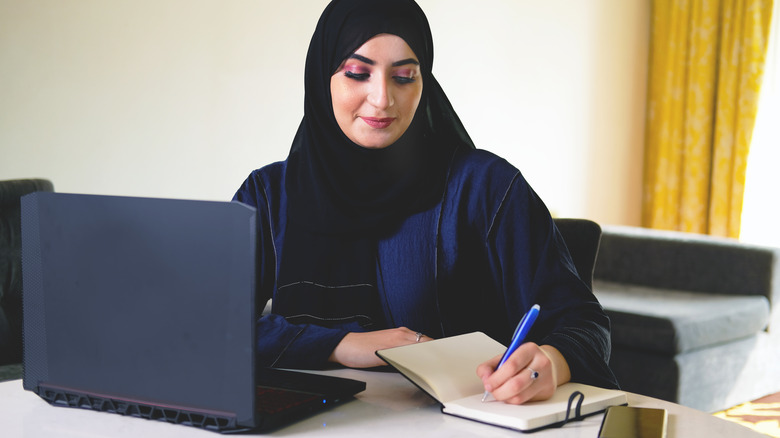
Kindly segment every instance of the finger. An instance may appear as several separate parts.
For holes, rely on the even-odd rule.
[[[509,379],[501,386],[495,389],[492,393],[495,399],[510,404],[520,404],[534,400],[543,400],[549,398],[554,393],[555,389],[548,372],[544,371],[540,372],[535,369],[533,363],[530,367],[526,367],[517,374]]]
[[[401,326],[395,329],[389,329],[394,330],[398,337],[399,345],[405,345],[417,342],[417,332],[406,327]]]
[[[408,328],[402,327],[405,332],[405,339],[409,341],[410,343],[414,343],[425,342],[433,340],[433,338],[419,331],[414,331]]]
[[[534,358],[539,348],[535,343],[524,343],[508,358],[506,362],[488,378],[488,383],[494,388],[498,388],[529,365]]]
[[[486,383],[486,379],[491,376],[500,361],[501,355],[498,355],[479,365],[476,371],[477,375],[483,380],[483,383]]]
[[[550,390],[554,391],[554,384],[551,376],[549,359],[536,344],[528,343],[522,346],[487,380],[486,389],[489,388],[495,399],[509,403],[523,403],[529,400],[538,398],[539,393],[548,394]],[[540,380],[542,376],[546,377]]]
[[[547,356],[543,354],[536,355],[528,366],[522,369],[514,376],[509,379],[505,384],[493,391],[493,395],[495,399],[511,404],[520,404],[530,401],[547,399],[553,395],[555,391],[555,381],[552,371],[552,365]]]
[[[495,388],[492,392],[493,397],[497,400],[512,404],[521,404],[531,399],[535,396],[536,392],[535,382],[523,373],[519,373],[507,380],[500,386]]]

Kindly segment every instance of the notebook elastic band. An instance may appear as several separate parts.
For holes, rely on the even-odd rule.
[[[565,424],[571,421],[576,421],[582,419],[581,412],[581,407],[584,400],[584,394],[579,391],[574,391],[570,396],[568,402],[566,411],[566,415],[561,425]],[[572,405],[576,399],[578,399],[574,408],[574,414],[572,417]]]

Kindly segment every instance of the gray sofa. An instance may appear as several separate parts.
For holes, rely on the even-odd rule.
[[[0,181],[0,381],[19,378],[22,374],[22,309],[21,305],[22,295],[21,268],[21,231],[20,200],[23,195],[37,191],[54,191],[53,185],[51,181],[44,179],[18,179]]]
[[[604,226],[599,253],[594,270],[593,289],[612,320],[612,354],[610,363],[623,389],[675,402],[712,413],[780,390],[780,249],[744,244],[735,240],[694,234],[653,230],[635,227]]]

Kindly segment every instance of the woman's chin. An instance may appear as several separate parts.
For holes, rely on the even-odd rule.
[[[367,149],[382,149],[387,147],[394,143],[401,136],[395,136],[383,134],[378,135],[374,134],[375,135],[370,135],[362,136],[358,138],[351,140],[356,144]]]

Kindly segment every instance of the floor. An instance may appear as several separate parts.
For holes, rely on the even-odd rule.
[[[736,422],[772,437],[780,438],[780,393],[776,393],[748,403],[742,404],[715,414],[714,415],[727,420]]]

